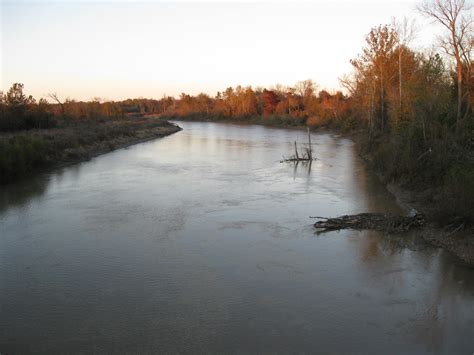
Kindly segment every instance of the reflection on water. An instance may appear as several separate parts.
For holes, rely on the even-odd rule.
[[[474,270],[460,267],[441,251],[422,244],[415,235],[383,236],[377,232],[339,231],[316,236],[309,215],[329,216],[363,212],[400,212],[394,200],[361,163],[350,140],[326,134],[313,134],[314,154],[319,158],[310,165],[280,163],[281,158],[292,153],[294,141],[306,142],[306,133],[292,130],[207,123],[180,123],[184,130],[172,136],[109,153],[91,161],[0,189],[0,352],[9,354],[30,352],[47,353],[94,352],[98,353],[177,352],[320,352],[327,353],[356,352],[396,353],[473,352],[474,330]]]

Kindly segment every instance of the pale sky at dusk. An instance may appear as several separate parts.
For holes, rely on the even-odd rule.
[[[214,95],[219,90],[238,85],[269,86],[275,84],[292,85],[299,80],[312,79],[322,88],[339,89],[338,78],[351,70],[349,60],[359,54],[364,43],[364,37],[372,27],[382,23],[390,23],[392,17],[415,17],[420,28],[416,47],[429,47],[435,40],[432,27],[415,12],[416,1],[332,1],[257,3],[202,2],[62,1],[1,1],[1,89],[5,91],[15,82],[25,83],[25,92],[38,98],[57,91],[59,96],[85,100],[95,97],[116,100],[131,97],[149,97],[160,98],[163,94],[178,95],[182,92],[196,94],[202,91]]]

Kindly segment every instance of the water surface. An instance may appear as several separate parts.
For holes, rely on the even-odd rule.
[[[300,352],[340,353],[345,352],[400,353],[472,353],[474,347],[474,271],[458,265],[448,255],[409,236],[385,236],[377,232],[344,231],[315,235],[309,216],[328,216],[364,212],[401,212],[392,196],[368,173],[350,140],[325,133],[311,135],[317,160],[309,167],[280,163],[281,157],[292,154],[294,139],[303,144],[307,139],[306,132],[251,126],[179,122],[185,130],[168,137],[122,149],[73,166],[0,189],[0,353],[44,353],[271,352],[275,353]]]

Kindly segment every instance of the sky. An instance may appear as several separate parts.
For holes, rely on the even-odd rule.
[[[274,2],[224,2],[107,1],[48,1],[0,0],[1,24],[0,89],[6,91],[15,81],[25,84],[25,92],[38,99],[50,93],[57,93],[59,97],[86,100],[97,97],[107,100],[118,100],[137,97],[160,98],[164,95],[178,96],[182,92],[193,94],[205,92],[212,96],[230,86],[242,85],[269,87],[275,84],[292,85],[301,80],[313,79],[321,89],[335,90],[340,89],[338,78],[352,70],[349,60],[361,52],[366,34],[375,26],[390,22],[393,17],[400,18],[407,17],[416,19],[419,30],[414,46],[429,47],[434,41],[434,28],[414,10],[418,1],[350,1]]]

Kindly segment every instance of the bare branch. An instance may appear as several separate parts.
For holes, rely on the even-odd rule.
[[[60,105],[62,114],[64,117],[65,111],[64,103],[61,101],[56,93],[50,93],[46,96],[52,99],[57,103]]]

